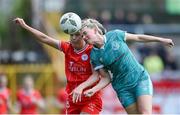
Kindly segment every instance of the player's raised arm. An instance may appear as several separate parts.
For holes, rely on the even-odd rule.
[[[145,42],[159,42],[164,44],[170,47],[174,46],[174,44],[172,40],[170,39],[159,37],[147,35],[134,34],[126,33],[126,40],[129,41]]]
[[[36,39],[37,40],[48,45],[53,47],[57,49],[58,49],[58,47],[59,41],[50,37],[36,29],[33,28],[26,24],[24,20],[20,18],[17,18],[13,20],[16,24],[20,25],[20,26],[28,31],[34,35]]]
[[[84,93],[85,96],[90,97],[100,90],[107,86],[111,81],[111,78],[109,72],[102,68],[103,69],[99,69],[99,72],[101,76],[101,78],[97,85],[96,85],[92,88],[88,90],[87,89]]]

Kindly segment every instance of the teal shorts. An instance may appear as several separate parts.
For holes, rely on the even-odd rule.
[[[153,88],[152,83],[150,79],[150,76],[147,74],[142,74],[144,75],[140,77],[137,82],[133,87],[129,88],[124,87],[117,91],[118,90],[115,90],[120,101],[124,108],[125,108],[132,104],[136,102],[138,97],[142,95],[153,95]]]

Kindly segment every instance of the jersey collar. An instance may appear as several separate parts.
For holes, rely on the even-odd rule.
[[[74,48],[74,52],[78,54],[84,52],[89,45],[87,44],[85,44],[85,45],[82,49],[78,50]]]

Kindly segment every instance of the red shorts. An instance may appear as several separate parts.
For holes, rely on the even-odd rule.
[[[78,114],[82,113],[93,114],[99,114],[101,112],[102,108],[102,101],[100,97],[94,97],[88,100],[88,101],[77,103],[72,103],[72,101],[67,101],[67,107],[66,105],[67,110],[67,114]]]

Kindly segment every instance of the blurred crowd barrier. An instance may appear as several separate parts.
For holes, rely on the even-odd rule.
[[[4,75],[6,76],[8,80],[7,87],[9,88],[10,92],[10,98],[14,108],[16,108],[16,104],[18,97],[17,93],[18,93],[21,88],[22,90],[23,84],[23,79],[24,79],[26,75],[31,75],[32,78],[34,82],[34,88],[42,95],[42,99],[44,102],[45,111],[40,111],[40,113],[58,113],[62,110],[58,108],[57,100],[62,100],[63,96],[61,88],[63,88],[65,84],[58,79],[51,64],[19,64],[17,65],[0,65],[0,76],[1,78],[3,74]],[[60,103],[61,105],[65,103],[64,102]],[[0,96],[2,92],[0,91]],[[60,67],[59,70],[61,69]],[[0,99],[1,101],[1,96]],[[12,113],[14,112],[9,112]],[[1,86],[0,88],[1,90]]]

